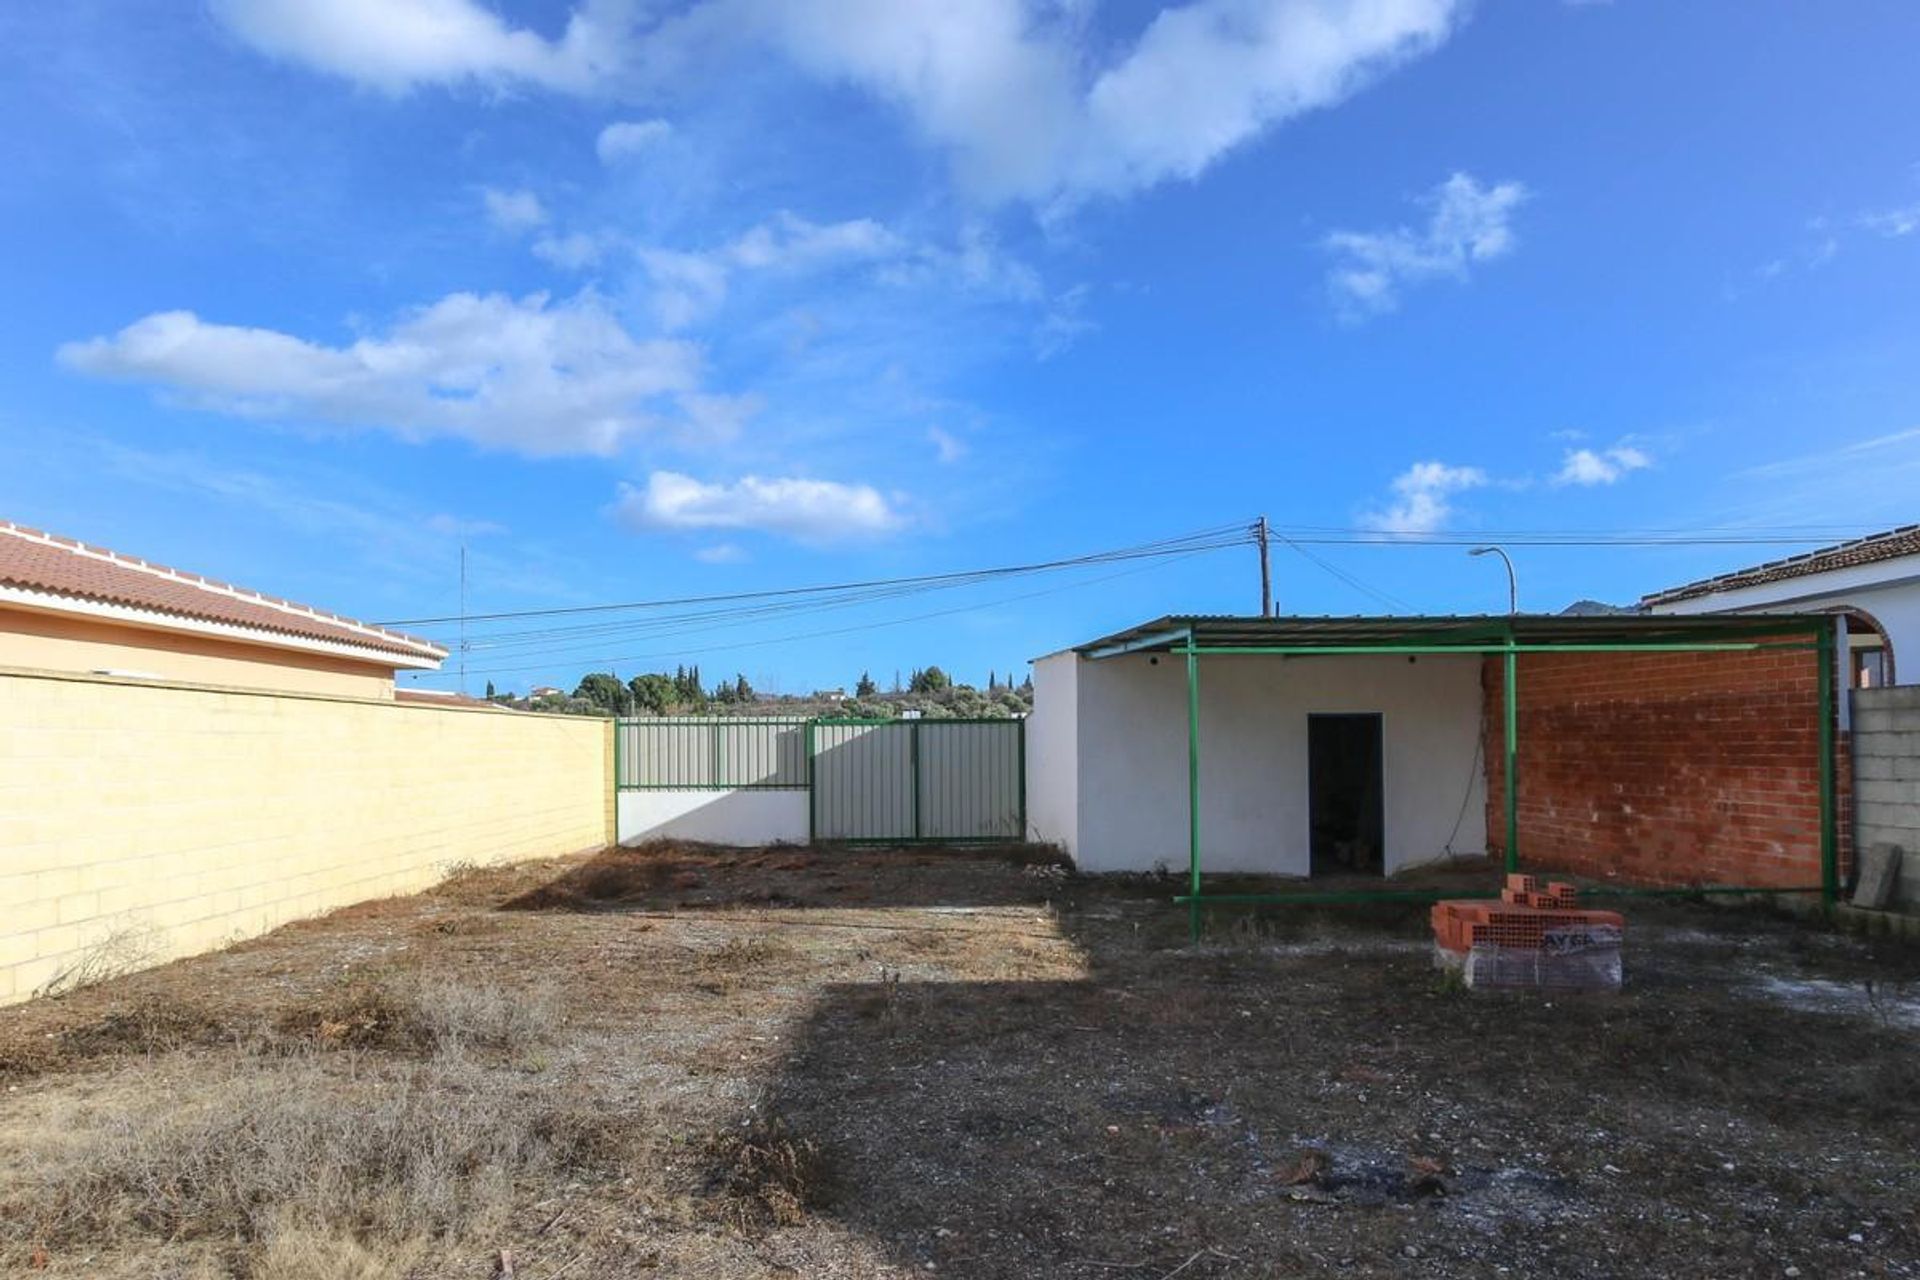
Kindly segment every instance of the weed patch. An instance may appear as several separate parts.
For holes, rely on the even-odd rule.
[[[362,980],[345,983],[317,999],[291,1008],[277,1023],[282,1035],[321,1048],[416,1053],[470,1049],[507,1050],[548,1042],[558,1025],[557,1000],[548,988],[520,991],[490,984],[432,980],[391,983]]]
[[[710,1170],[707,1190],[722,1218],[741,1230],[770,1226],[796,1226],[806,1220],[808,1211],[825,1206],[831,1199],[831,1171],[820,1146],[811,1139],[797,1134],[779,1117],[756,1120],[739,1130],[724,1132],[708,1142],[705,1153]]]
[[[26,1177],[19,1202],[5,1207],[6,1234],[38,1241],[111,1240],[134,1236],[160,1240],[237,1240],[290,1267],[297,1234],[306,1250],[345,1252],[353,1241],[397,1243],[458,1235],[498,1222],[519,1182],[597,1169],[605,1152],[586,1141],[580,1122],[534,1096],[519,1096],[472,1063],[449,1055],[395,1074],[335,1070],[321,1057],[310,1056],[246,1062],[178,1089],[166,1108],[132,1098],[33,1144],[24,1156]]]

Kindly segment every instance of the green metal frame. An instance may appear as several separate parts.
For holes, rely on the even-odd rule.
[[[1202,882],[1199,658],[1207,656],[1500,656],[1502,660],[1504,864],[1508,873],[1519,870],[1518,657],[1526,653],[1588,653],[1812,651],[1818,658],[1819,807],[1821,884],[1807,887],[1696,886],[1593,889],[1588,897],[1690,897],[1704,895],[1777,895],[1818,893],[1827,909],[1837,901],[1840,886],[1835,795],[1835,642],[1833,620],[1774,616],[1754,619],[1749,627],[1731,626],[1719,618],[1710,632],[1714,636],[1751,632],[1755,640],[1727,639],[1537,643],[1519,642],[1512,620],[1491,621],[1480,629],[1487,638],[1324,645],[1302,644],[1207,645],[1198,641],[1191,625],[1087,651],[1088,658],[1101,659],[1159,648],[1184,658],[1187,687],[1189,890],[1174,901],[1187,907],[1190,937],[1198,941],[1208,905],[1289,905],[1438,900],[1444,898],[1498,897],[1497,893],[1389,889],[1259,894],[1206,894]],[[1772,636],[1807,634],[1807,641],[1775,641]]]

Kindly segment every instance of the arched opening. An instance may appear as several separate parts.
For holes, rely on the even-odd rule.
[[[1845,619],[1847,684],[1849,688],[1879,688],[1894,684],[1896,680],[1892,644],[1878,620],[1864,611],[1849,607],[1840,614]]]

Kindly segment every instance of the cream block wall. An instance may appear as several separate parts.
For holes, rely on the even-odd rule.
[[[250,644],[157,629],[0,607],[0,666],[82,674],[107,672],[163,680],[370,698],[392,698],[395,666],[374,656],[362,661],[259,644]]]
[[[0,1003],[25,999],[112,935],[139,935],[157,961],[203,951],[350,903],[425,888],[455,862],[491,863],[598,848],[614,842],[611,721],[0,669]]]

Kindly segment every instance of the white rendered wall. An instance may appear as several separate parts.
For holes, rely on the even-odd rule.
[[[1895,681],[1899,684],[1920,684],[1920,557],[1903,557],[1895,560],[1814,574],[1668,603],[1650,605],[1651,612],[1665,614],[1815,612],[1851,607],[1867,614],[1879,623],[1893,652]]]
[[[1385,865],[1388,872],[1442,857],[1485,853],[1485,767],[1479,757],[1482,695],[1479,658],[1426,656],[1410,663],[1404,656],[1291,658],[1251,656],[1200,659],[1202,861],[1206,870],[1307,876],[1310,871],[1307,717],[1310,713],[1380,713],[1383,718]],[[1077,660],[1077,863],[1088,872],[1185,868],[1188,852],[1186,680],[1184,658],[1129,655],[1097,661]],[[1039,670],[1036,666],[1036,717],[1040,714]]]
[[[1081,659],[1068,651],[1040,659],[1033,664],[1033,708],[1026,723],[1028,838],[1032,841],[1059,845],[1071,856],[1078,857],[1078,699],[1077,676]]]
[[[653,839],[672,838],[731,845],[752,846],[778,842],[806,842],[809,836],[809,793],[804,790],[623,790],[617,794],[617,834],[621,844],[631,844]]]

